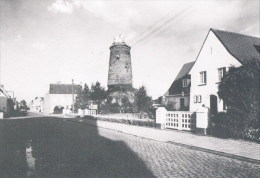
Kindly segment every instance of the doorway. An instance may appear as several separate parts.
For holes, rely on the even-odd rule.
[[[213,95],[210,95],[210,110],[212,115],[214,115],[218,112],[218,108],[217,101],[217,99],[218,101],[217,96]]]

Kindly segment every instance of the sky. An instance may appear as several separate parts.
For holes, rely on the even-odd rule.
[[[24,99],[29,101],[38,96],[44,96],[48,91],[50,83],[70,83],[73,78],[75,83],[90,84],[99,80],[103,86],[107,85],[109,54],[109,48],[117,35],[122,34],[127,42],[131,47],[131,55],[133,75],[133,86],[137,88],[144,84],[149,94],[155,99],[166,92],[175,78],[184,63],[190,62],[195,60],[210,28],[235,32],[259,37],[259,0],[219,0],[191,1],[187,0],[181,1],[146,0],[142,1],[116,1],[108,0],[104,1],[72,0],[0,0],[0,82],[9,91],[13,91],[18,100]]]

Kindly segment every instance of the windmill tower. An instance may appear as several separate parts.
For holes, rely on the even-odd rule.
[[[132,84],[132,73],[131,56],[130,51],[131,47],[125,43],[124,38],[120,35],[114,39],[114,40],[112,44],[109,49],[110,49],[109,69],[108,72],[108,83],[107,83],[109,94],[112,99],[112,103],[117,103],[121,106],[125,100],[127,98],[130,103],[134,103],[134,96]],[[121,108],[120,111],[121,113]]]
[[[120,89],[127,90],[132,89],[132,75],[131,56],[130,51],[131,47],[126,44],[123,37],[120,35],[115,38],[113,43],[110,47],[110,58],[109,62],[108,81],[108,89],[114,91]]]

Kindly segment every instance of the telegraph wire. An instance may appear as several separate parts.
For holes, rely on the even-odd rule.
[[[157,32],[164,26],[168,25],[169,24],[174,20],[178,18],[180,16],[191,7],[188,7],[186,8],[177,14],[173,17],[172,17],[156,28],[155,29],[151,29],[151,31],[142,38],[135,41],[131,46],[134,46],[141,42],[145,40]]]
[[[170,14],[175,11],[177,9],[176,7],[171,10],[164,16],[158,20],[153,24],[148,27],[143,31],[136,36],[134,36],[136,37],[128,42],[131,43],[136,40],[140,37],[147,32],[148,32],[153,28],[154,28],[162,22],[163,20],[169,18],[167,17],[172,15]]]

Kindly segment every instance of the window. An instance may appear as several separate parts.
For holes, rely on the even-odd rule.
[[[188,85],[188,80],[187,79],[183,79],[182,81],[182,85],[183,87],[187,87]]]
[[[197,96],[195,94],[194,99],[194,103],[197,103]]]
[[[116,83],[119,83],[119,77],[120,76],[116,75]]]
[[[226,68],[224,67],[220,68],[218,70],[218,77],[219,83],[221,81],[222,77],[224,77],[226,73]]]
[[[196,96],[199,98],[197,100],[199,104],[200,103],[202,102],[202,98],[201,95]]]
[[[204,72],[200,72],[200,84],[206,84],[207,80],[205,79],[207,79],[206,76],[206,71],[202,71]]]
[[[201,103],[202,101],[202,96],[200,95],[195,95],[194,98],[194,103]]]
[[[120,59],[120,55],[116,55],[116,60],[119,60]]]

